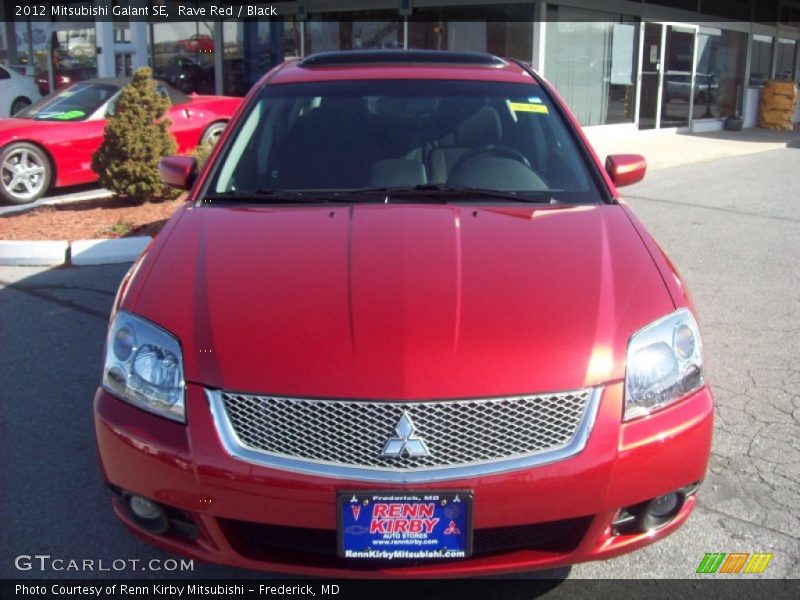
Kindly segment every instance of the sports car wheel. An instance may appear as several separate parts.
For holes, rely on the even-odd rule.
[[[226,122],[214,122],[204,132],[200,142],[200,146],[208,144],[214,146],[221,136],[227,124]]]
[[[10,111],[11,116],[15,115],[19,112],[31,105],[31,101],[25,97],[20,97],[13,101]]]
[[[7,201],[16,204],[25,204],[35,201],[47,191],[51,180],[52,168],[48,159],[44,152],[36,146],[28,143],[13,143],[0,150],[0,196]]]

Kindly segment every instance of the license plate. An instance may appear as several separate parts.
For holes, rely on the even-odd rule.
[[[350,559],[406,560],[427,560],[465,558],[472,553],[472,495],[468,492],[350,492],[339,492],[337,499],[338,531],[338,550],[340,556]]]

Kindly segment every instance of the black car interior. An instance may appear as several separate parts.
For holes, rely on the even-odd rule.
[[[507,97],[496,95],[380,96],[344,94],[270,99],[261,120],[270,121],[256,129],[232,173],[229,185],[216,191],[269,189],[290,190],[342,190],[408,187],[430,184],[520,191],[587,191],[587,179],[565,147],[565,133],[552,130],[551,120],[540,113],[512,111]]]

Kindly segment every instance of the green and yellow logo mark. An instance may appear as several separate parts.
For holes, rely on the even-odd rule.
[[[738,574],[742,573],[757,574],[763,573],[773,558],[773,553],[706,553],[697,569],[696,573],[709,574],[719,573],[726,574]]]

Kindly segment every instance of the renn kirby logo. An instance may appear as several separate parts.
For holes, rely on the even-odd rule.
[[[764,572],[773,557],[773,553],[732,553],[728,554],[724,553],[706,553],[697,569],[696,573],[709,574],[719,573],[724,574],[760,574]]]
[[[399,503],[376,503],[373,510],[369,533],[432,533],[440,518],[433,517],[435,508],[433,503],[411,505]]]

